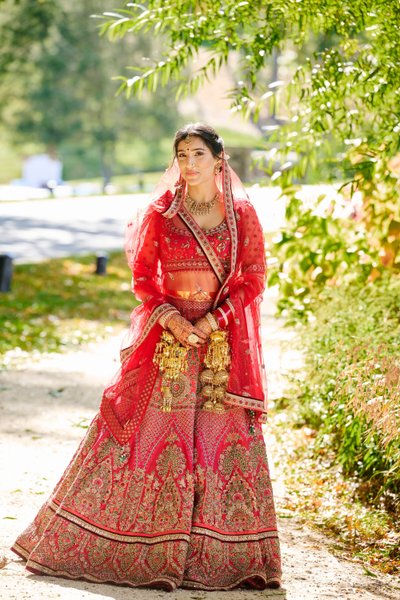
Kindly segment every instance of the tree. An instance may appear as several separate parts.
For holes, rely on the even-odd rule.
[[[166,132],[169,136],[175,127],[176,113],[172,99],[166,89],[157,100],[150,96],[141,100],[134,98],[128,103],[115,94],[117,85],[113,78],[116,71],[125,67],[127,55],[133,59],[150,50],[151,42],[140,37],[133,40],[126,39],[112,45],[98,35],[98,21],[92,17],[95,12],[105,8],[106,1],[84,0],[76,4],[63,0],[45,0],[36,4],[25,0],[18,2],[6,0],[1,4],[0,31],[4,42],[0,62],[0,92],[3,122],[13,134],[14,141],[20,143],[31,140],[44,146],[71,147],[82,156],[98,153],[97,161],[105,182],[109,180],[113,170],[116,142],[123,139],[128,143],[136,136],[147,137],[148,124],[157,119],[159,135],[152,138],[154,149]],[[85,176],[84,171],[77,176]]]
[[[287,123],[280,128],[278,152],[282,154],[296,153],[298,160],[293,164],[282,156],[281,167],[272,174],[272,180],[280,183],[290,198],[287,207],[288,229],[280,244],[281,271],[285,271],[285,281],[298,277],[297,286],[293,280],[292,291],[335,280],[335,275],[350,269],[359,276],[374,279],[384,267],[400,271],[400,210],[397,191],[398,181],[392,160],[400,148],[400,46],[398,42],[400,30],[400,2],[396,0],[355,0],[351,3],[343,0],[255,0],[238,2],[234,0],[150,0],[144,4],[129,4],[121,10],[105,14],[103,30],[112,39],[144,33],[153,37],[160,36],[164,42],[164,53],[154,57],[152,65],[135,63],[132,77],[121,77],[121,88],[129,94],[139,94],[146,90],[153,92],[171,80],[175,81],[178,94],[195,91],[207,77],[214,76],[233,52],[242,57],[240,78],[232,92],[232,105],[248,115],[256,115],[265,104],[279,102],[287,116]],[[328,214],[317,223],[314,214],[307,213],[296,195],[297,189],[291,186],[294,178],[302,177],[309,166],[328,156],[348,185],[348,193],[351,197],[357,189],[363,195],[363,211],[355,229],[347,238],[342,236],[334,218]],[[271,81],[268,85],[260,75],[274,51],[284,52],[288,47],[297,49],[298,57],[306,55],[288,82]],[[324,240],[332,223],[336,229],[323,257],[305,242],[304,256],[312,254],[315,262],[304,261],[302,274],[291,268],[300,261],[293,244],[312,225],[316,240],[318,227]],[[208,50],[208,62],[188,79],[187,70],[202,47]],[[316,37],[321,47],[308,57],[305,51],[312,36]],[[349,251],[350,238],[355,246]],[[335,41],[325,47],[325,40]]]
[[[234,90],[233,100],[236,105],[254,110],[259,102],[265,100],[265,89],[259,89],[258,76],[274,49],[281,48],[289,43],[301,49],[312,34],[336,34],[336,48],[322,49],[314,58],[310,57],[293,78],[294,89],[300,89],[302,105],[312,108],[314,131],[335,130],[345,139],[361,133],[375,143],[381,144],[383,137],[392,150],[398,150],[399,141],[393,130],[399,123],[400,73],[397,67],[400,57],[398,38],[400,27],[400,1],[358,0],[351,3],[341,0],[257,0],[238,2],[231,0],[185,0],[177,1],[151,0],[144,4],[128,4],[128,8],[112,13],[104,13],[106,20],[104,28],[112,39],[128,35],[135,36],[141,31],[163,37],[165,50],[150,67],[135,64],[136,74],[128,78],[121,78],[128,92],[154,91],[172,79],[180,83],[179,91],[194,91],[204,79],[216,73],[232,52],[239,52],[242,58],[242,80]],[[186,69],[200,49],[206,47],[210,59],[188,82]],[[363,107],[370,116],[367,129],[359,113]]]

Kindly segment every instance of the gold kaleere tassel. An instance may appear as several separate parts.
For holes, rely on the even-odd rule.
[[[160,409],[165,412],[171,412],[172,408],[172,394],[170,385],[172,381],[177,379],[180,374],[186,371],[188,367],[187,360],[187,348],[181,345],[170,332],[164,330],[159,341],[156,346],[153,362],[158,365],[163,377],[161,388],[163,399]]]
[[[228,368],[231,360],[230,351],[228,340],[228,333],[221,330],[210,333],[210,341],[204,361],[206,368],[200,375],[200,381],[203,386],[201,394],[207,399],[202,408],[217,413],[223,413],[225,409],[223,402],[229,377]]]

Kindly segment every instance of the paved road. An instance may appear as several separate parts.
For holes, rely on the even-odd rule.
[[[126,221],[147,203],[149,197],[145,194],[131,194],[129,195],[23,201],[17,202],[2,202],[0,206],[0,254],[8,253],[18,262],[35,262],[48,258],[118,249],[122,247]],[[277,200],[280,188],[265,188],[253,187],[249,192],[262,222],[265,231],[277,231],[283,222],[283,202]]]
[[[0,222],[1,226],[0,253],[10,253],[17,262],[28,262],[74,254],[80,254],[121,248],[125,223],[131,215],[135,213],[137,207],[143,206],[145,199],[144,195],[112,196],[47,200],[38,200],[4,203],[0,205]]]

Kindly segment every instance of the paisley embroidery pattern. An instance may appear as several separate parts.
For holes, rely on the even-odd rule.
[[[249,418],[246,410],[232,406],[222,415],[200,410],[202,400],[197,393],[198,372],[201,367],[198,350],[191,350],[189,357],[189,370],[186,380],[178,381],[175,392],[177,401],[171,414],[158,411],[159,381],[155,387],[155,396],[149,406],[140,429],[130,443],[130,457],[122,463],[119,459],[120,447],[109,434],[101,415],[96,416],[85,438],[50,499],[42,508],[34,521],[18,539],[12,549],[27,560],[27,568],[34,572],[93,581],[123,583],[135,586],[160,586],[171,589],[181,586],[208,590],[230,589],[257,576],[262,586],[280,579],[280,562],[275,515],[264,441],[259,424],[254,435],[249,435]]]

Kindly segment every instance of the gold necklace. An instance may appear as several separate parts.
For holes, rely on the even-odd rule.
[[[195,200],[190,197],[187,192],[185,200],[187,207],[192,214],[197,216],[200,215],[206,215],[210,213],[216,202],[219,198],[219,193],[216,193],[214,197],[210,201],[204,202],[200,202]]]

